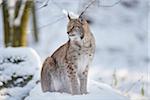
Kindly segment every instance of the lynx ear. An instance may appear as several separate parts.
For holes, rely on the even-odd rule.
[[[84,21],[83,20],[83,18],[81,14],[79,17],[80,22]]]
[[[80,13],[79,18],[82,18],[82,14],[81,15]]]
[[[71,19],[71,18],[69,14],[69,12],[67,16],[70,21]]]

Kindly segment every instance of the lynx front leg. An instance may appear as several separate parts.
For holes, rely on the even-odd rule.
[[[55,65],[53,60],[50,56],[48,59],[47,58],[42,67],[41,76],[41,83],[42,91],[45,92],[49,91],[53,92],[55,90],[54,87],[54,86],[51,74],[50,75],[51,70]]]
[[[80,88],[81,94],[87,94],[87,84],[88,72],[88,68],[89,70],[88,66],[87,66],[84,72],[83,72],[79,75],[80,81]]]
[[[70,83],[70,88],[71,94],[75,95],[80,94],[80,89],[77,75],[77,68],[74,66],[68,66],[67,70],[68,76]]]

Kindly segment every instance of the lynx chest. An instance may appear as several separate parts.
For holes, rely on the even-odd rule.
[[[77,62],[78,66],[78,70],[79,72],[83,72],[87,66],[91,63],[93,56],[93,51],[94,47],[93,49],[92,44],[87,44],[89,45],[83,45],[81,48],[81,50],[79,50],[79,54]]]
[[[80,72],[82,73],[89,64],[91,64],[93,57],[95,49],[95,46],[94,41],[93,43],[91,39],[90,39],[86,41],[82,40],[78,40],[76,39],[72,41],[71,40],[68,55],[69,55],[68,58],[70,61],[71,62],[76,65],[77,65],[77,69],[79,73]]]

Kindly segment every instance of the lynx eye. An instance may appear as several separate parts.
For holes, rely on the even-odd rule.
[[[73,30],[74,26],[73,27],[69,30]]]
[[[69,30],[67,33],[69,34],[74,28],[74,26],[70,29]]]

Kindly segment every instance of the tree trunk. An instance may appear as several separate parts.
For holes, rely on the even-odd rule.
[[[14,32],[13,35],[14,33],[13,44],[12,46],[15,47],[27,46],[27,28],[29,20],[30,13],[32,8],[33,2],[33,0],[27,0],[25,4],[25,9],[24,7],[23,13],[20,20],[21,21],[19,25],[14,25],[14,29],[13,27]],[[19,15],[19,11],[22,10],[20,4],[21,4],[21,0],[19,0],[16,4],[15,14],[15,18],[17,18]]]
[[[26,3],[22,18],[21,19],[20,32],[21,30],[20,37],[19,41],[20,39],[19,44],[20,42],[19,46],[27,46],[27,28],[29,20],[29,16],[32,9],[33,1],[34,0],[28,0]]]
[[[9,28],[10,30],[9,22],[9,18],[8,7],[7,9],[8,5],[7,7],[7,1],[3,0],[2,8],[3,18],[3,23],[4,37],[4,46],[7,47],[11,45],[10,42],[11,42],[10,39],[10,32]]]
[[[33,6],[34,0],[28,0],[24,1],[22,0],[18,0],[15,2],[14,9],[14,16],[11,12],[12,15],[9,14],[9,10],[10,10],[7,2],[9,1],[7,0],[3,0],[2,8],[3,10],[3,17],[4,33],[4,39],[5,47],[11,46],[14,47],[27,46],[27,28],[29,21],[30,14],[32,10]],[[11,9],[13,9],[12,7]],[[10,19],[11,17],[11,21]]]

